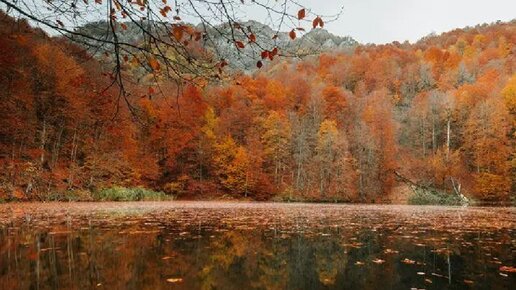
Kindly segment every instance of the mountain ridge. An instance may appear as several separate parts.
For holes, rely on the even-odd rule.
[[[301,57],[319,54],[326,51],[335,50],[351,50],[361,44],[350,36],[338,36],[324,29],[319,28],[311,30],[301,34],[298,30],[299,36],[294,39],[289,38],[289,32],[280,32],[273,30],[270,26],[254,20],[239,23],[242,29],[232,29],[227,23],[204,28],[200,23],[196,26],[185,23],[180,24],[193,27],[198,30],[206,33],[202,46],[213,52],[219,58],[226,60],[231,68],[238,70],[251,71],[256,68],[256,62],[260,57],[260,52],[265,49],[279,48],[283,55]],[[125,30],[117,34],[119,41],[137,44],[143,40],[141,28],[162,23],[143,21],[138,24],[132,22],[124,23]],[[105,21],[96,21],[77,28],[76,32],[98,37],[112,38],[109,23]],[[244,48],[236,49],[233,39],[247,41],[247,36],[241,31],[245,28],[256,36],[256,41],[252,43],[247,43]]]

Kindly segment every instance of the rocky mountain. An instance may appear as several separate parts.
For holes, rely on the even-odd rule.
[[[232,68],[247,71],[256,69],[256,63],[260,56],[261,51],[278,47],[283,55],[301,57],[318,54],[324,51],[333,50],[351,50],[360,43],[348,36],[337,36],[324,29],[317,28],[306,32],[296,31],[297,37],[293,41],[289,36],[288,32],[279,32],[264,24],[253,20],[240,23],[241,28],[235,29],[226,24],[206,28],[200,25],[195,28],[200,31],[206,31],[206,35],[203,39],[203,45],[210,50],[219,58],[226,60]],[[165,34],[164,23],[150,23],[145,21],[140,23],[124,23],[126,29],[117,34],[120,41],[137,44],[142,42],[143,38],[142,27],[147,27],[155,29],[162,29]],[[77,29],[79,32],[101,38],[112,39],[108,22],[93,22]],[[247,37],[242,31],[256,35],[256,43],[248,43]],[[234,40],[241,40],[246,46],[242,49],[236,49]],[[82,42],[92,42],[83,38]],[[109,46],[103,48],[109,50]]]
[[[278,32],[266,25],[256,21],[248,21],[241,24],[244,31],[251,32],[256,36],[256,43],[249,43],[242,49],[236,49],[232,38],[239,39],[246,39],[246,36],[239,30],[232,29],[227,25],[223,25],[206,30],[210,39],[207,43],[210,48],[215,50],[220,57],[227,60],[233,67],[244,70],[255,69],[256,60],[260,58],[260,52],[265,49],[271,49],[274,47],[278,47],[284,55],[300,57],[317,54],[330,50],[341,50],[352,49],[360,43],[348,36],[343,37],[334,35],[324,29],[314,29],[305,33],[297,31],[297,38],[293,40],[289,37],[288,32]],[[276,34],[278,36],[273,39]]]

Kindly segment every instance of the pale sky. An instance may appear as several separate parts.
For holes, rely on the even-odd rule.
[[[339,18],[332,22],[327,22],[324,28],[337,35],[352,37],[361,43],[389,43],[393,41],[403,42],[407,40],[413,42],[433,32],[438,34],[457,28],[498,21],[509,21],[516,18],[516,0],[354,0],[297,0],[288,2],[287,11],[291,14],[296,14],[300,7],[307,7],[307,19],[313,19],[315,15],[334,15],[340,11],[343,11]],[[274,30],[279,21],[276,16],[272,19],[267,17],[266,11],[255,5],[249,0],[245,0],[243,6],[237,5],[238,9],[234,11],[236,16],[240,20],[253,19],[272,26]],[[100,20],[97,17],[106,17],[105,7],[92,4],[88,7],[95,9],[101,14],[86,13],[84,21]],[[23,3],[32,3],[33,9],[44,14],[46,10],[42,8],[42,0],[28,0]],[[281,5],[285,1],[273,0],[259,0],[259,2],[282,10]],[[306,28],[311,28],[311,23],[287,23],[280,28],[284,31],[300,25]],[[183,14],[181,16],[184,21],[192,23],[198,23],[199,19],[193,18]],[[69,28],[71,23],[62,18],[61,19]],[[184,0],[178,0],[173,3],[189,3]],[[162,1],[154,0],[157,5],[163,5]],[[217,17],[212,15],[213,22],[217,23]],[[209,12],[204,11],[206,16],[211,17]],[[240,0],[232,0],[236,3],[240,3]],[[5,8],[1,4],[0,8]]]
[[[344,7],[343,13],[336,22],[328,23],[325,28],[337,35],[349,35],[362,43],[389,43],[396,40],[402,42],[406,40],[413,42],[433,32],[439,33],[467,26],[473,26],[477,24],[493,22],[499,20],[508,21],[516,18],[516,0],[388,0],[304,0],[298,2],[311,8],[321,14],[330,14]]]

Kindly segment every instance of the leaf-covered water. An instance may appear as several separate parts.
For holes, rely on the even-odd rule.
[[[479,208],[301,204],[202,202],[131,203],[0,204],[0,289],[412,289],[508,289],[516,283],[516,249],[515,226],[516,210],[511,208]]]

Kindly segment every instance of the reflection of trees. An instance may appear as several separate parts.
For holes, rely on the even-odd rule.
[[[383,228],[373,229],[359,227],[354,224],[344,227],[297,227],[292,233],[290,227],[270,229],[265,227],[245,228],[207,225],[189,223],[181,225],[175,222],[162,226],[128,222],[122,226],[104,225],[87,226],[71,231],[69,224],[37,228],[25,226],[0,229],[0,286],[9,289],[96,289],[98,284],[107,289],[167,289],[173,286],[178,289],[377,289],[380,284],[382,289],[429,288],[425,278],[432,280],[432,286],[441,289],[454,289],[465,280],[474,280],[477,287],[490,285],[494,288],[504,288],[506,281],[498,277],[496,259],[502,260],[512,255],[511,246],[511,232],[494,230],[490,232],[434,229],[420,223],[417,227],[408,223],[403,228],[395,229],[387,222],[383,222]],[[173,284],[166,281],[170,278],[182,278],[183,281]],[[405,258],[413,260],[414,264],[402,263]],[[373,263],[376,258],[383,259],[385,263]],[[320,223],[329,225],[330,221],[319,220]],[[431,276],[432,272],[443,276]],[[422,271],[426,275],[416,275]]]

